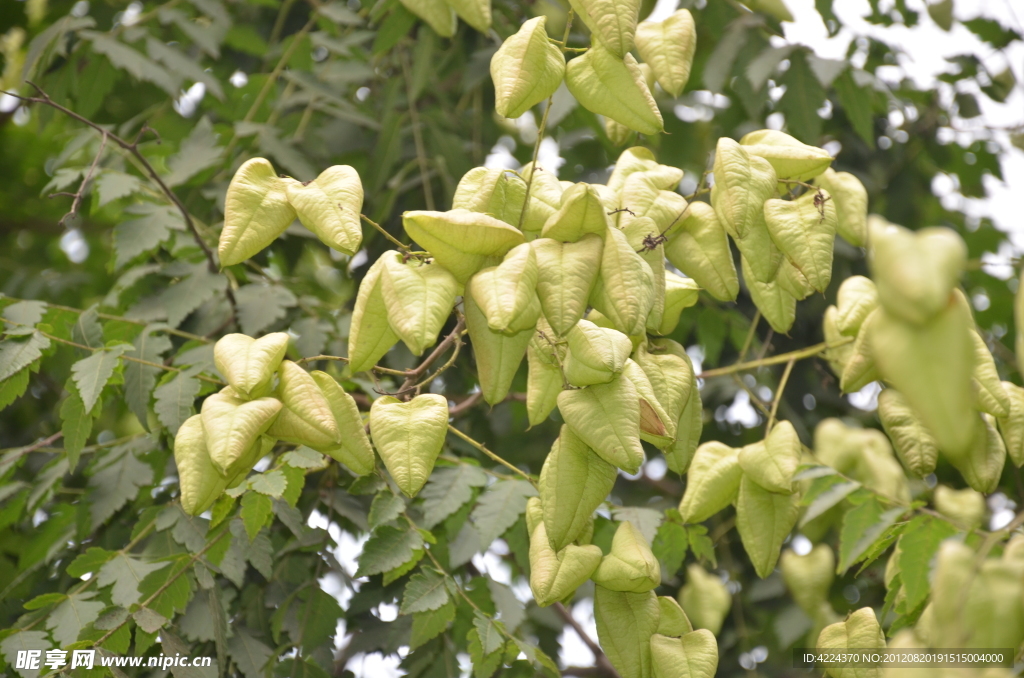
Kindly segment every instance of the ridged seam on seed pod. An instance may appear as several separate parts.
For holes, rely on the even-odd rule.
[[[476,276],[471,281],[470,290],[463,298],[463,302],[466,321],[477,369],[477,374],[485,401],[493,405],[503,401],[510,390],[513,379],[533,337],[534,331],[531,327],[514,334],[499,332],[490,328],[487,319],[478,303],[472,283]]]
[[[454,208],[447,212],[411,211],[403,214],[403,225],[409,236],[430,253],[437,263],[449,270],[459,282],[464,284],[472,274],[489,265],[496,265],[509,250],[525,241],[523,234],[516,228],[491,216]]]
[[[620,376],[605,384],[599,384],[580,389],[562,391],[557,398],[558,407],[563,418],[573,431],[605,461],[629,473],[636,473],[643,462],[644,455],[640,440],[640,413],[639,394],[629,379]]]
[[[837,218],[837,232],[845,240],[855,246],[865,246],[867,239],[868,194],[866,189],[857,177],[847,172],[837,172],[830,168],[815,179],[815,183],[829,192],[836,204]]]
[[[808,145],[781,131],[765,129],[748,133],[740,139],[740,143],[751,153],[767,160],[773,167],[778,178],[806,182],[820,175],[830,167],[832,160],[831,155],[823,149]],[[791,184],[785,186],[786,191],[795,186]]]
[[[290,182],[286,185],[287,197],[302,224],[319,238],[326,245],[345,254],[354,255],[360,248],[362,240],[360,217],[364,195],[360,178],[355,169],[346,165],[328,167],[314,180],[306,183]]]
[[[203,402],[201,413],[206,445],[211,461],[222,475],[231,476],[240,468],[246,454],[274,422],[282,408],[282,403],[274,398],[264,397],[246,402],[229,394],[218,393],[208,396]]]
[[[886,646],[885,638],[872,608],[864,607],[852,613],[846,620],[829,625],[822,629],[817,640],[816,648],[818,652],[843,652],[847,650],[883,650]],[[871,675],[872,670],[876,676],[880,669],[871,669],[847,667],[828,667],[827,672],[833,678],[864,678]]]
[[[736,522],[738,531],[745,550],[760,578],[767,578],[774,569],[779,557],[781,547],[795,525],[800,511],[799,495],[774,493],[764,489],[748,476],[744,475],[741,480],[736,502]]]
[[[459,288],[459,283],[451,273],[442,266],[414,259],[405,260],[401,254],[386,254],[383,258],[384,265],[381,275],[381,289],[389,323],[395,333],[406,345],[413,354],[419,356],[429,347],[436,343],[437,337],[451,313]]]
[[[637,26],[635,39],[638,51],[643,61],[649,64],[658,82],[667,93],[677,98],[685,88],[689,79],[697,42],[696,27],[692,16],[688,10],[683,9],[675,12],[661,22],[644,21]]]
[[[399,339],[390,324],[383,293],[382,275],[387,257],[402,256],[396,251],[392,250],[385,253],[370,267],[360,284],[351,319],[348,344],[349,366],[353,373],[371,369],[375,364]]]
[[[458,16],[464,21],[478,31],[485,34],[489,31],[492,21],[492,13],[491,0],[445,0],[455,11]]]
[[[590,300],[592,306],[611,321],[617,329],[629,335],[638,335],[645,333],[647,317],[654,305],[654,275],[648,263],[630,247],[625,235],[616,228],[609,228],[605,240],[600,269]]]
[[[837,293],[837,311],[835,319],[836,327],[842,335],[855,337],[869,314],[880,305],[877,288],[872,280],[863,276],[851,276],[842,282]]]
[[[677,678],[683,676],[687,678],[714,678],[718,665],[718,646],[715,637],[711,632],[701,629],[676,638],[658,634],[653,635],[651,641],[653,678]]]
[[[657,630],[660,618],[660,609],[655,592],[634,593],[613,591],[596,585],[594,597],[594,615],[600,644],[610,662],[622,678],[643,678],[651,675],[651,659],[650,638]]]
[[[270,163],[262,158],[253,158],[244,163],[235,173],[228,188],[225,200],[225,218],[219,241],[218,252],[221,266],[231,266],[242,262],[258,253],[273,242],[296,219],[296,212],[288,201],[287,188],[290,183],[299,183],[292,179],[279,177]]]
[[[363,418],[353,397],[342,389],[333,377],[322,371],[314,371],[309,374],[314,380],[327,400],[341,435],[340,445],[324,449],[323,452],[346,466],[356,475],[363,475],[373,472],[375,465],[375,458],[373,449],[366,433]]]
[[[630,521],[624,521],[619,525],[613,538],[610,552],[604,557],[592,577],[597,585],[612,590],[639,593],[651,591],[661,583],[661,572],[659,563],[642,533]]]
[[[565,60],[561,51],[549,41],[545,27],[546,17],[541,16],[526,21],[517,32],[505,40],[491,59],[490,70],[495,88],[495,108],[498,114],[507,118],[518,118],[535,105],[547,99],[558,87],[565,75]]]
[[[295,363],[285,360],[281,365],[279,383],[276,395],[283,405],[280,413],[268,430],[268,435],[295,444],[306,445],[315,449],[321,450],[337,446],[341,441],[341,435],[329,403],[312,376]]]
[[[924,477],[934,471],[938,457],[938,446],[928,429],[922,424],[905,399],[898,391],[892,388],[887,388],[878,395],[878,414],[885,431],[891,440],[898,456],[907,470],[917,477]]]
[[[601,265],[604,240],[596,235],[588,235],[573,243],[561,243],[552,239],[540,238],[529,243],[536,255],[538,267],[537,292],[543,313],[555,335],[561,337],[573,328],[585,313],[589,299],[593,292]]]
[[[700,565],[691,564],[687,566],[686,581],[678,596],[679,602],[695,629],[706,629],[716,636],[719,632],[732,605],[732,596],[722,580],[714,574],[706,572]]]
[[[738,460],[738,450],[716,441],[712,441],[702,444],[697,448],[689,468],[687,486],[678,509],[686,523],[700,523],[731,504],[736,497],[743,473]]]
[[[793,492],[793,477],[800,463],[802,452],[801,444],[796,432],[791,423],[786,420],[776,423],[765,440],[742,447],[738,455],[738,462],[745,475],[750,478],[764,489],[773,492],[788,494]]]
[[[593,545],[578,546],[571,544],[557,552],[551,548],[547,537],[545,525],[542,521],[535,527],[530,536],[530,585],[538,606],[544,607],[569,597],[587,580],[598,566],[602,557],[601,549]]]
[[[200,415],[193,415],[180,425],[174,440],[174,454],[179,480],[181,504],[186,513],[193,516],[201,514],[211,506],[227,487],[228,481],[212,463],[205,441],[205,435]]]
[[[217,341],[214,347],[214,361],[217,369],[236,393],[245,398],[258,398],[268,394],[274,374],[283,360],[289,344],[289,334],[284,332],[275,332],[256,339],[243,334],[228,334]]]
[[[452,209],[463,209],[474,212],[485,213],[513,226],[517,226],[523,211],[523,203],[526,197],[526,181],[505,169],[477,167],[466,173],[459,182],[452,200]],[[538,186],[534,185],[531,189],[531,197],[536,195]]]
[[[509,251],[500,265],[482,270],[472,277],[467,285],[466,294],[473,296],[487,320],[488,327],[494,331],[512,335],[535,327],[541,310],[537,292],[538,270],[537,258],[533,247],[525,242]]]
[[[632,344],[629,337],[616,330],[598,327],[588,320],[581,320],[566,335],[568,350],[563,365],[568,383],[580,387],[610,382],[616,375],[621,373],[632,351]]]
[[[572,8],[590,30],[595,39],[594,44],[600,44],[617,57],[622,59],[633,49],[640,5],[640,0],[569,0]]]
[[[558,210],[547,219],[540,236],[563,242],[576,242],[589,233],[603,237],[611,224],[596,187],[582,182],[573,185],[563,192]]]
[[[836,218],[835,205],[826,191],[810,191],[791,201],[771,199],[764,203],[765,222],[773,242],[807,281],[814,290],[824,292],[831,280],[833,253],[836,228]]]
[[[998,418],[999,429],[1005,442],[1007,452],[1015,465],[1019,467],[1024,465],[1024,389],[1010,382],[1001,382],[1006,393],[1010,406],[1008,416]]]
[[[448,38],[454,36],[457,26],[457,16],[450,4],[445,0],[400,0],[401,4],[412,13],[424,21],[441,37]]]
[[[621,58],[610,52],[597,42],[586,53],[569,61],[566,68],[566,85],[570,92],[583,107],[592,112],[608,117],[642,134],[654,135],[664,131],[663,119],[656,103],[644,80],[643,75],[635,58],[630,53]]]
[[[445,441],[448,423],[448,403],[442,396],[434,394],[418,395],[408,402],[402,402],[391,396],[383,396],[372,403],[370,414],[371,436],[375,447],[392,477],[401,490],[409,497],[414,497],[427,481]]]
[[[717,299],[724,301],[735,301],[739,291],[739,282],[727,235],[720,223],[713,207],[703,202],[692,202],[688,207],[684,217],[679,226],[669,232],[669,240],[665,246],[665,252],[669,261]]]

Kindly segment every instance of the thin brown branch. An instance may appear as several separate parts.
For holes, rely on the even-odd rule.
[[[776,420],[777,412],[794,365],[797,359],[791,359],[786,365],[785,369],[781,378],[773,401],[766,428],[766,434],[770,432]]]
[[[594,655],[596,667],[602,671],[602,675],[608,676],[610,678],[620,678],[618,673],[611,664],[601,648],[586,632],[572,616],[569,610],[560,602],[556,602],[552,607],[565,623],[572,627],[575,632],[591,651]]]
[[[68,196],[73,198],[71,209],[58,222],[59,226],[64,226],[68,218],[76,216],[79,212],[80,206],[87,186],[94,175],[96,169],[105,149],[108,137],[108,133],[104,130],[101,134],[101,142],[100,147],[89,168],[82,180],[77,191],[72,194],[64,192],[50,194],[50,198],[61,196]]]
[[[457,342],[461,342],[461,337],[466,327],[464,318],[460,315],[458,321],[453,329],[417,367],[407,372],[407,377],[397,392],[403,394],[409,392],[425,374],[431,365],[435,362],[451,347]]]

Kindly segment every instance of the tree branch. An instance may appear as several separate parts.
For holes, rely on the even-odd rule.
[[[601,670],[601,674],[610,678],[620,678],[619,674],[611,664],[601,648],[586,632],[572,616],[569,610],[560,602],[556,602],[552,607],[565,623],[572,627],[575,632],[591,651],[595,657],[596,668]],[[577,672],[572,675],[582,675]]]
[[[727,366],[704,371],[697,375],[697,378],[706,379],[712,377],[721,376],[768,366],[785,363],[815,356],[827,350],[851,343],[855,338],[848,337],[834,343],[824,342],[802,349],[766,358],[746,362],[742,362]]]

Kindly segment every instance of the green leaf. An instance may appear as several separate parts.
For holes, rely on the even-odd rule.
[[[390,492],[381,492],[375,496],[370,508],[368,520],[371,530],[379,526],[394,520],[405,510],[405,502],[403,498]]]
[[[99,398],[102,391],[110,379],[122,355],[132,347],[127,344],[121,344],[97,352],[86,358],[75,363],[72,367],[72,377],[87,411],[91,411]]]
[[[243,333],[250,335],[257,335],[287,314],[287,309],[294,307],[298,302],[297,298],[288,288],[281,285],[250,284],[242,287],[235,291],[239,320]]]
[[[233,626],[233,636],[229,639],[227,649],[237,667],[246,678],[266,678],[263,669],[274,654],[273,650],[265,644],[253,636],[251,631],[241,626]]]
[[[801,503],[808,507],[798,524],[802,527],[836,505],[862,486],[855,481],[849,481],[838,475],[829,475],[813,480],[807,492],[802,498]]]
[[[192,129],[188,137],[181,141],[178,152],[169,158],[168,165],[170,172],[164,179],[168,186],[174,187],[184,183],[197,174],[210,167],[214,166],[221,160],[224,148],[217,145],[218,138],[208,118],[204,116]]]
[[[839,102],[853,128],[869,147],[875,149],[875,140],[872,100],[873,96],[872,90],[857,85],[851,72],[846,71],[836,79],[833,85],[838,96]]]
[[[502,655],[500,648],[489,654],[483,652],[483,644],[478,629],[474,627],[467,636],[468,640],[468,649],[473,670],[473,678],[490,678],[502,663]]]
[[[281,498],[288,485],[287,479],[281,470],[275,469],[266,472],[257,474],[250,480],[249,485],[251,489],[259,493],[275,498]]]
[[[50,340],[38,332],[33,332],[27,340],[11,338],[0,342],[0,381],[4,381],[41,357],[43,351],[50,347]]]
[[[240,515],[250,542],[252,541],[268,521],[273,511],[273,501],[269,496],[255,492],[248,492],[242,496]]]
[[[98,195],[96,203],[96,209],[109,203],[137,192],[142,188],[142,181],[136,176],[113,170],[107,170],[102,172],[96,180],[95,190]],[[115,230],[115,241],[116,239],[116,228]]]
[[[124,373],[126,402],[142,426],[148,430],[148,414],[150,398],[158,376],[162,372],[159,368],[126,360]],[[136,337],[133,349],[124,355],[154,363],[161,364],[163,354],[172,348],[171,340],[164,334],[155,334],[157,327],[149,326]]]
[[[63,593],[55,592],[42,594],[30,600],[23,605],[24,609],[30,611],[45,608],[67,599],[67,595]]]
[[[817,111],[825,101],[826,94],[807,61],[807,53],[800,51],[791,55],[789,68],[780,81],[787,89],[778,103],[778,109],[785,114],[787,130],[801,141],[812,145],[817,143],[821,134],[822,121]]]
[[[417,530],[409,528],[405,529],[384,525],[366,543],[359,558],[359,565],[356,575],[358,577],[381,573],[394,569],[414,558],[414,551],[423,548],[423,538]]]
[[[399,614],[409,614],[437,610],[447,603],[449,598],[446,586],[446,578],[431,569],[421,569],[419,573],[412,576],[406,585]]]
[[[454,467],[436,469],[419,495],[424,501],[422,506],[423,516],[422,524],[426,529],[431,529],[456,511],[473,497],[473,488],[486,486],[488,477],[481,468],[468,464],[461,464]]]
[[[503,646],[505,640],[505,636],[502,632],[505,627],[499,622],[494,620],[477,611],[473,621],[474,626],[478,633],[482,649],[485,655],[495,652]]]
[[[652,544],[652,551],[660,563],[663,576],[670,578],[678,572],[685,558],[689,544],[689,539],[686,527],[681,524],[681,518],[667,518],[658,529]],[[678,517],[678,512],[672,510]]]
[[[113,232],[113,241],[115,252],[115,269],[120,269],[144,253],[152,252],[169,239],[173,229],[181,229],[184,225],[179,214],[168,206],[143,203],[129,209],[128,214],[140,214],[137,218],[122,222],[115,226]]]
[[[435,610],[425,612],[415,613],[413,617],[410,645],[410,649],[414,650],[435,637],[445,631],[448,625],[455,617],[456,609],[454,603],[450,600]]]
[[[148,575],[169,565],[169,562],[148,563],[138,558],[122,553],[117,553],[100,568],[97,575],[97,584],[100,588],[112,585],[110,596],[113,603],[122,607],[129,608],[140,600],[139,586]]]
[[[138,79],[150,82],[158,86],[172,97],[178,97],[180,80],[169,72],[136,50],[131,48],[119,41],[104,34],[88,30],[83,30],[78,34],[92,42],[92,48],[95,52],[105,55],[116,68],[126,71]]]
[[[840,535],[839,561],[837,565],[837,573],[841,574],[861,559],[872,545],[907,510],[901,507],[886,510],[874,495],[869,495],[865,498],[858,498],[859,503],[847,512],[844,517]]]
[[[134,451],[147,452],[152,449],[155,441],[146,437],[113,448],[99,463],[89,481],[90,494],[92,501],[90,508],[93,530],[106,521],[127,502],[135,499],[140,488],[153,482],[153,468],[140,461]]]
[[[58,646],[65,647],[77,641],[82,628],[94,621],[106,606],[103,602],[91,600],[98,594],[94,591],[79,591],[71,594],[52,611],[47,619],[47,626]]]
[[[482,495],[470,516],[480,536],[480,543],[485,546],[489,545],[513,525],[525,510],[527,501],[530,497],[537,496],[536,490],[529,482],[522,480],[501,480],[488,488]]]
[[[86,552],[76,557],[67,567],[66,572],[69,576],[78,578],[87,573],[94,573],[98,571],[102,565],[115,556],[115,553],[98,547],[89,547]]]
[[[4,638],[0,643],[0,652],[6,660],[9,667],[15,666],[18,651],[36,650],[43,651],[53,649],[53,642],[45,632],[39,631],[19,631]],[[16,669],[23,678],[37,678],[40,670]]]
[[[702,525],[687,525],[686,528],[690,548],[696,557],[710,562],[713,566],[717,566],[717,562],[714,549],[714,544],[708,535],[708,531],[706,527]]]
[[[176,373],[154,390],[155,404],[155,412],[160,422],[167,427],[168,431],[172,435],[176,434],[178,429],[185,420],[195,414],[194,403],[201,387],[201,382],[193,377],[202,371],[204,365],[198,365],[181,372]]]
[[[1003,49],[1016,40],[1020,40],[1022,35],[1010,28],[1004,28],[1000,22],[986,17],[978,17],[961,23],[977,36],[997,49]]]
[[[0,411],[1,411],[23,395],[27,389],[30,379],[31,369],[27,368],[18,372],[6,380],[0,383]]]
[[[68,396],[61,405],[60,413],[64,445],[68,459],[69,469],[77,468],[80,453],[92,431],[93,419],[90,411],[86,409],[82,400],[73,382],[69,380],[66,386],[69,392]]]
[[[906,610],[913,610],[927,598],[930,588],[931,563],[942,541],[956,534],[957,529],[944,520],[938,520],[926,515],[919,515],[908,524],[899,541],[898,564],[906,594]]]

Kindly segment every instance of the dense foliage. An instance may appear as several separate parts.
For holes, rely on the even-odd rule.
[[[1013,326],[1016,261],[983,267],[984,253],[1006,253],[1004,233],[933,195],[935,175],[949,176],[961,197],[982,197],[1018,130],[993,130],[976,123],[985,105],[1021,96],[1012,68],[995,69],[989,53],[1019,46],[1022,35],[990,18],[956,14],[951,0],[915,12],[906,2],[870,2],[874,27],[931,22],[985,46],[954,58],[934,90],[886,76],[901,59],[899,46],[861,36],[838,61],[781,38],[793,16],[780,0],[689,2],[651,22],[651,0],[481,0],[80,2],[27,0],[0,14],[4,98],[0,103],[0,328],[0,667],[28,678],[54,671],[101,676],[111,669],[14,668],[18,650],[98,648],[101,654],[215,656],[211,668],[172,667],[176,675],[351,675],[365,656],[380,652],[409,676],[506,675],[704,676],[792,670],[790,647],[1018,647],[1024,639],[1024,564],[1016,505],[1024,456],[1024,397],[1017,360],[1024,338]],[[846,31],[827,0],[814,4],[831,35]]]

